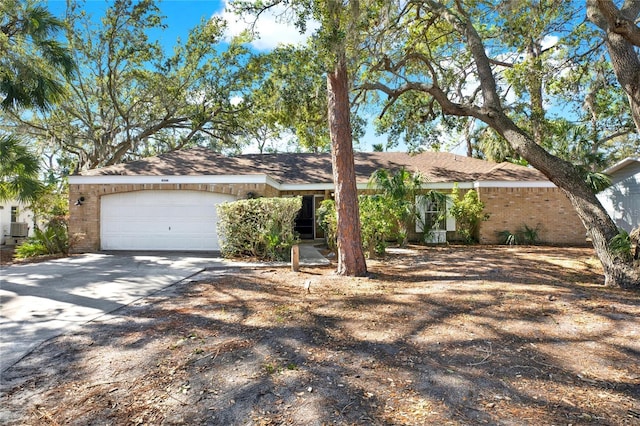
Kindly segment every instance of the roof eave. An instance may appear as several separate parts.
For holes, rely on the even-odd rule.
[[[604,170],[603,173],[610,175],[626,167],[630,164],[632,164],[635,162],[640,162],[640,158],[638,157],[627,157],[614,165]]]

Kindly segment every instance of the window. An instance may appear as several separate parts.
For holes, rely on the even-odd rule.
[[[446,213],[450,207],[451,203],[449,198],[439,194],[434,195],[423,195],[416,197],[417,214],[416,225],[416,232],[420,233],[434,231],[455,231],[455,219]]]
[[[18,220],[19,210],[17,206],[12,206],[11,209],[11,215],[10,213],[11,222],[14,223],[18,222]]]
[[[425,204],[424,221],[423,229],[443,230],[446,229],[445,216],[445,203],[427,199]]]

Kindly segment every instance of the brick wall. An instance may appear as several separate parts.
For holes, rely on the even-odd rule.
[[[192,190],[235,195],[240,199],[247,198],[247,193],[252,192],[258,196],[273,197],[279,196],[279,190],[265,184],[167,184],[120,184],[74,184],[69,186],[69,200],[70,218],[69,222],[70,250],[73,253],[92,252],[100,250],[100,213],[101,197],[112,194],[148,190]],[[76,207],[75,202],[81,197],[85,197],[82,205]]]
[[[492,244],[499,243],[498,233],[505,230],[515,232],[525,224],[531,228],[539,226],[539,237],[541,242],[551,244],[586,245],[586,231],[569,200],[563,192],[557,188],[479,188],[479,197],[485,204],[485,210],[490,216],[489,220],[481,223],[480,228],[480,243],[485,244]]]
[[[585,238],[586,231],[566,196],[558,188],[479,188],[480,199],[485,203],[485,212],[490,215],[489,220],[481,223],[479,236],[481,244],[495,244],[500,242],[497,233],[506,230],[515,232],[525,224],[531,227],[540,226],[539,236],[542,243],[556,244],[587,245]],[[96,184],[70,185],[69,191],[70,201],[70,212],[69,233],[71,240],[71,251],[75,253],[96,251],[100,249],[100,200],[103,195],[144,190],[193,190],[236,195],[239,199],[246,198],[248,193],[252,192],[258,196],[273,197],[288,195],[323,195],[330,198],[330,191],[288,191],[280,193],[277,189],[265,184],[165,184],[114,184],[102,185]],[[74,202],[81,197],[85,197],[82,206],[76,206]],[[460,190],[461,197],[466,191]]]

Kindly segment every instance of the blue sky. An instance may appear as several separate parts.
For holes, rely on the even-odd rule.
[[[204,17],[209,17],[218,12],[224,10],[224,3],[218,0],[169,0],[158,3],[167,19],[166,21],[169,25],[169,32],[167,35],[171,37],[184,34]],[[84,4],[84,8],[87,12],[95,15],[99,15],[103,14],[109,4],[114,2],[106,0],[87,0]],[[66,0],[47,0],[46,3],[50,11],[55,14],[60,14],[65,11],[66,4]]]
[[[237,35],[248,27],[247,20],[236,16],[226,11],[226,0],[167,0],[155,2],[160,8],[167,28],[157,37],[166,50],[170,51],[178,38],[184,40],[188,37],[189,31],[204,19],[208,19],[215,15],[222,16],[227,22],[229,36]],[[273,13],[263,14],[256,26],[259,37],[251,45],[258,51],[267,51],[282,43],[292,44],[301,43],[313,32],[316,26],[310,25],[307,34],[302,34],[292,25],[278,19],[277,10]],[[86,0],[83,4],[84,10],[96,20],[100,19],[109,5],[114,2],[110,0]],[[66,7],[66,0],[45,0],[44,2],[52,14],[63,17]],[[372,129],[369,129],[367,141],[362,143],[362,148],[370,150],[371,142],[374,138]]]
[[[225,7],[224,3],[218,0],[171,0],[158,3],[165,18],[164,22],[169,27],[163,32],[161,40],[166,47],[171,48],[178,37],[185,40],[191,28],[198,24],[202,18],[207,19],[217,13],[222,13]],[[102,0],[89,0],[84,3],[84,10],[89,14],[96,19],[103,15],[109,4],[113,3],[112,1]],[[63,16],[66,6],[66,0],[47,0],[46,3],[51,12],[59,16]]]
[[[248,27],[246,20],[225,11],[226,5],[226,0],[166,0],[157,2],[165,18],[164,22],[168,28],[162,32],[159,40],[167,50],[171,50],[177,38],[186,39],[190,30],[203,19],[207,19],[215,15],[221,16],[227,20],[230,35],[236,35]],[[251,44],[256,50],[261,51],[272,49],[280,43],[302,43],[317,27],[309,24],[307,34],[302,34],[292,25],[278,19],[278,11],[276,10],[272,13],[262,15],[256,26],[259,38]],[[114,2],[110,0],[88,0],[84,2],[84,10],[95,19],[99,19],[104,13],[109,4]],[[370,151],[374,143],[386,143],[386,137],[376,136],[371,123],[373,117],[369,117],[370,121],[366,134],[359,144],[359,150]],[[54,15],[61,16],[65,13],[66,0],[47,0],[43,2]],[[398,146],[397,150],[403,150],[405,146]]]
[[[164,23],[169,27],[163,32],[161,40],[165,46],[171,47],[178,37],[184,40],[191,29],[203,19],[207,19],[215,15],[223,16],[227,21],[230,35],[236,35],[249,26],[245,20],[225,11],[226,5],[226,0],[166,0],[157,2],[165,18]],[[274,13],[264,14],[258,22],[257,28],[260,36],[252,45],[258,50],[268,50],[280,43],[294,43],[303,41],[306,36],[300,34],[293,26],[277,19],[277,8]],[[84,4],[85,11],[95,17],[101,16],[109,4],[114,2],[110,0],[86,0]],[[66,6],[66,0],[47,0],[45,2],[51,12],[59,16],[63,14]],[[316,27],[310,26],[309,34]]]

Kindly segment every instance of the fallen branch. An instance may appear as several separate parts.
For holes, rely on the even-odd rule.
[[[489,340],[488,344],[489,346],[489,350],[487,355],[480,361],[476,363],[469,363],[466,365],[471,366],[475,366],[480,365],[486,363],[489,358],[492,354],[493,353],[492,348],[491,342]]]

